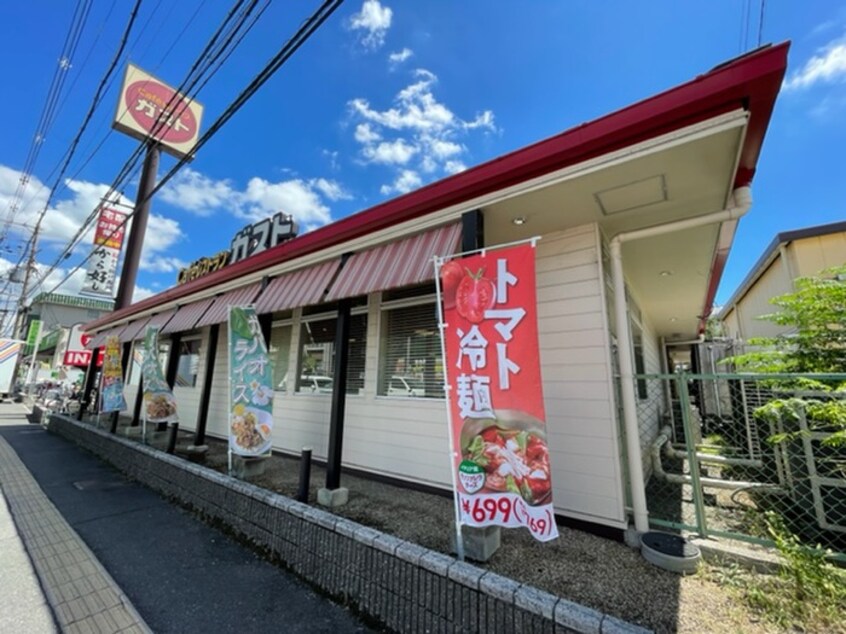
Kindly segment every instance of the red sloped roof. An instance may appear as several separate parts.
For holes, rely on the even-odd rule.
[[[257,271],[361,236],[519,183],[669,132],[741,107],[751,113],[734,186],[746,185],[751,182],[774,104],[786,70],[789,41],[777,45],[767,46],[722,64],[690,81],[622,109],[401,196],[354,214],[213,273],[145,299],[86,324],[87,331],[111,322]],[[719,275],[715,269],[712,273],[708,304],[712,301]]]

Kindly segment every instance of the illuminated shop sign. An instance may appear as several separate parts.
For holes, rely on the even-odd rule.
[[[187,267],[180,270],[176,284],[183,284],[199,278],[273,247],[297,236],[298,228],[290,215],[281,212],[254,224],[248,225],[237,232],[230,242],[230,250],[222,251],[213,256],[200,258]]]

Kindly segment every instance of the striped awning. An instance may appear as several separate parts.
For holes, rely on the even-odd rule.
[[[461,238],[461,223],[454,223],[407,238],[379,246],[372,249],[354,254],[345,264],[329,292],[326,300],[335,300],[365,294],[376,291],[423,283],[434,278],[433,259],[435,255],[442,256],[451,255],[457,251]]]
[[[148,326],[158,326],[160,331],[169,323],[176,313],[176,309],[175,308],[153,315],[150,319],[142,333],[142,338]]]
[[[104,346],[108,337],[113,335],[120,336],[125,327],[123,324],[119,326],[104,330],[98,333],[94,334],[85,346],[86,349],[91,350]]]
[[[331,281],[340,263],[340,259],[334,259],[320,264],[282,275],[272,280],[256,303],[256,313],[261,314],[300,307],[319,303],[327,287]]]
[[[121,342],[134,341],[142,336],[146,325],[150,321],[150,317],[145,317],[132,322],[121,332],[120,337]]]
[[[248,286],[231,290],[217,297],[211,306],[200,319],[195,327],[202,327],[222,323],[228,319],[228,306],[233,305],[240,306],[252,304],[261,288],[261,282],[257,282]]]
[[[194,329],[197,323],[214,301],[215,297],[210,297],[179,307],[175,315],[166,325],[161,331],[161,334],[167,334],[173,332],[179,332],[188,331]]]

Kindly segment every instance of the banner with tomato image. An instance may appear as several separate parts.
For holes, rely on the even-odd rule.
[[[553,510],[551,478],[538,348],[535,278],[535,248],[528,244],[481,253],[441,263],[438,277],[441,290],[447,377],[457,501],[461,523],[474,526],[526,527],[537,540],[548,541],[558,536]]]

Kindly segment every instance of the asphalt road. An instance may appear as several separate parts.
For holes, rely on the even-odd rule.
[[[257,554],[146,488],[132,482],[91,455],[35,425],[0,427],[0,433],[10,444],[54,505],[102,563],[149,625],[156,633],[279,632],[301,633],[324,632],[342,633],[372,631],[348,611],[319,595],[294,576],[262,559]]]

